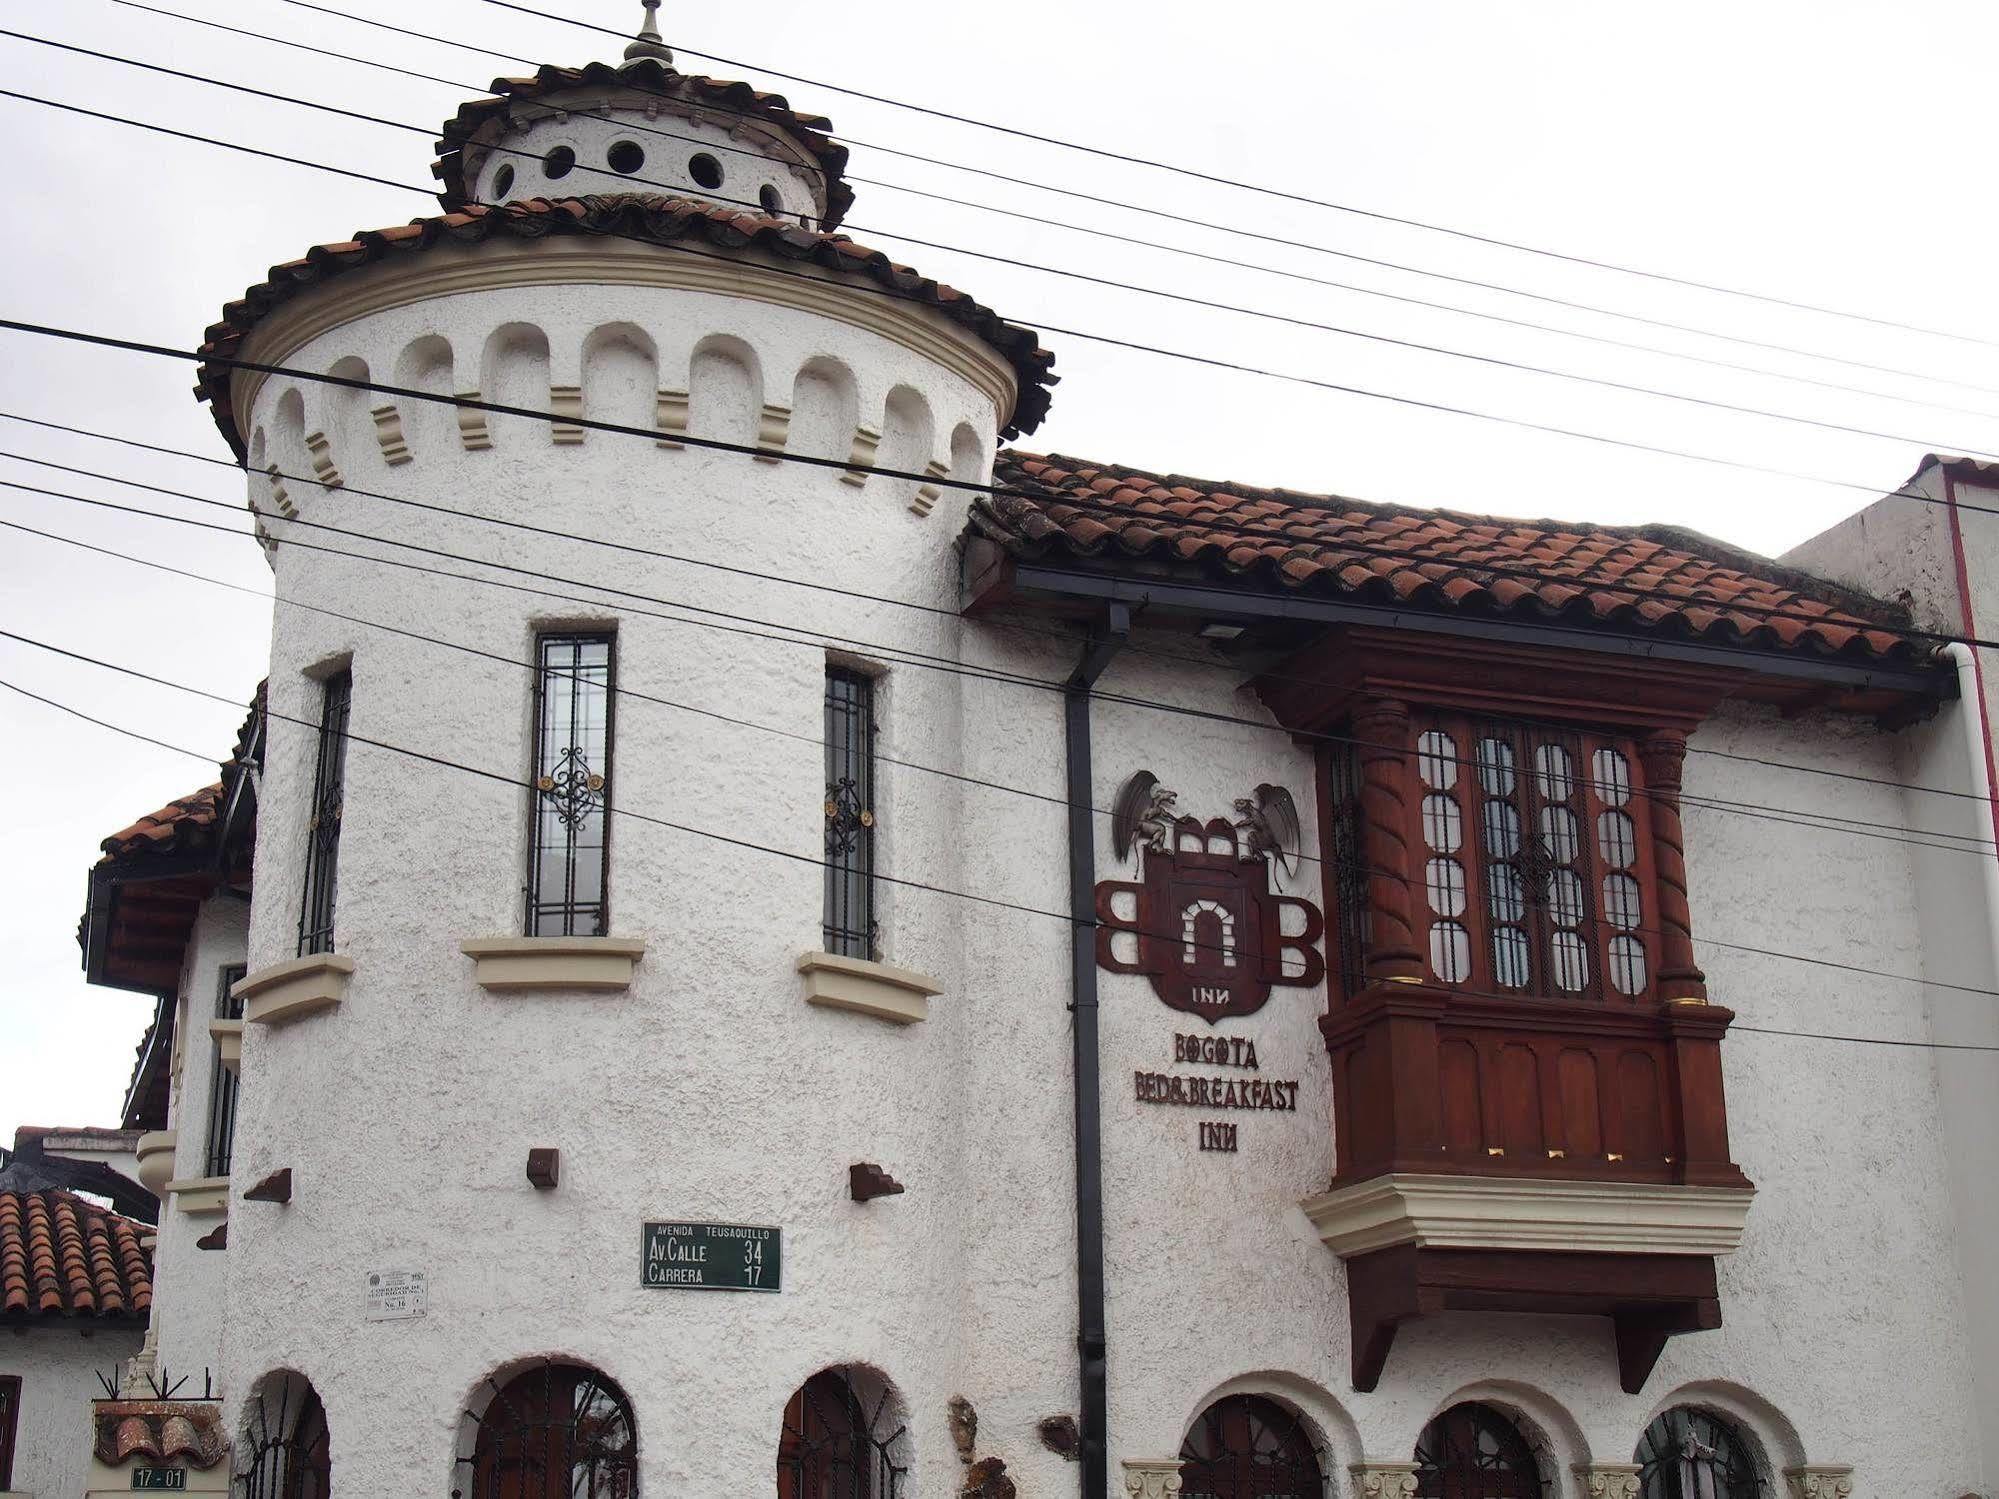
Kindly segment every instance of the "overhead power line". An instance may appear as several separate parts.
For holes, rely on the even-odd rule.
[[[691,56],[876,103],[1104,159],[1148,168],[1211,184],[1571,264],[1791,309],[1998,349],[1999,341],[1812,303],[1550,249],[1214,174],[1167,161],[1090,145],[914,103],[699,50],[676,42],[671,44]],[[627,40],[628,33],[508,0],[484,0],[500,8]]]
[[[1985,420],[1994,419],[1990,408],[1955,405],[1911,395],[1758,366],[1510,316],[1486,310],[1429,299],[1208,252],[1167,240],[1153,240],[876,178],[845,171],[847,181],[1089,237],[1308,284],[1530,331],[1753,376]],[[463,91],[484,92],[482,85],[419,72],[371,58],[239,28],[205,18],[178,14],[132,0],[112,0],[115,4],[168,19]],[[1123,208],[1177,222],[1290,247],[1323,251],[1326,247],[1222,225],[1056,187],[900,151],[914,159],[996,177],[1049,192]],[[648,121],[628,120],[622,124],[635,133],[688,143],[825,177],[825,170],[816,164],[790,160],[753,147],[711,141],[666,129]],[[1911,378],[1936,381],[1938,377],[1798,350],[1781,349],[1801,356],[1860,366]],[[1331,250],[1327,253],[1425,276],[1437,274]],[[1755,341],[1669,323],[1656,325],[1757,346]],[[651,97],[672,98],[633,79],[629,84],[633,92]],[[1999,386],[1977,386],[1955,381],[1938,381],[1999,396]],[[746,117],[753,112],[718,103],[703,106]],[[1478,281],[1471,284],[1520,296],[1536,295]],[[867,233],[897,242],[903,236],[873,227]],[[1600,310],[1551,298],[1536,298],[1587,311]],[[1601,311],[1601,316],[1626,317],[1630,314]],[[722,199],[761,209],[746,200]],[[1653,324],[1658,320],[1635,317],[1638,322]],[[1442,277],[1453,282],[1464,278]]]
[[[947,657],[802,626],[786,625],[587,580],[573,579],[516,564],[501,562],[338,526],[294,518],[287,523],[474,566],[487,567],[628,600],[665,605],[709,618],[668,615],[655,616],[676,623],[819,649],[829,644],[870,653],[891,663],[1050,692],[1064,691],[1064,683],[1002,668],[970,665]],[[1738,802],[1684,794],[1678,799],[1683,805],[1709,808],[1729,815],[1983,857],[1990,844],[1974,835],[1945,832],[1931,833],[1832,814],[1761,808]],[[240,536],[238,529],[1,479],[0,486],[85,505]],[[1096,695],[1107,702],[1218,721],[1263,732],[1289,732],[1271,723],[1201,710],[1125,694],[1101,691]],[[519,587],[498,580],[475,578],[422,565],[292,539],[285,544],[346,558],[510,589]],[[230,503],[110,475],[92,474],[128,486],[171,495],[233,512]],[[1353,735],[1311,730],[1296,736],[1325,743],[1382,748]],[[1471,772],[1479,767],[1473,756],[1448,756]],[[596,602],[571,595],[554,594],[572,602]],[[1641,794],[1649,799],[1659,794],[1645,787]],[[639,615],[653,612],[623,604]],[[790,631],[787,635],[769,635],[771,629]]]
[[[1493,369],[1560,380],[1717,411],[1804,426],[1818,430],[1907,444],[1928,450],[1951,450],[1999,461],[1999,451],[1947,439],[1918,436],[1840,422],[1414,340],[1033,261],[855,223],[858,233],[878,233],[901,242],[1094,286],[1157,298],[1183,305],[1410,351],[1461,360]],[[272,101],[430,138],[436,133],[433,128],[125,56],[0,27],[0,36]],[[686,190],[673,182],[628,174],[626,182],[680,194]],[[540,161],[539,153],[496,144],[488,148],[496,154]],[[716,201],[767,213],[756,200],[723,198]],[[432,197],[430,189],[408,187]]]
[[[438,510],[455,516],[611,549],[645,557],[703,567],[712,567],[726,572],[747,573],[763,580],[791,586],[863,598],[871,602],[884,603],[928,613],[959,617],[959,611],[888,596],[866,594],[816,580],[796,578],[744,569],[598,536],[566,532],[525,522],[468,511],[426,505],[422,502],[361,487],[351,482],[343,483],[343,491],[351,495]],[[1928,795],[1969,800],[1987,804],[1992,798],[1959,789],[1923,785],[1833,769],[1820,765],[1791,762],[1688,744],[1688,754],[1757,765],[1762,767]],[[176,447],[148,442],[122,435],[29,416],[0,408],[0,418],[28,425],[228,469],[234,474],[243,474],[243,467],[235,461]],[[1124,647],[1131,653],[1238,675],[1240,670],[1234,663],[1141,645],[1134,642]],[[181,571],[80,542],[27,528],[20,528],[53,540],[67,541],[90,550],[96,550],[147,566],[161,566],[163,570],[177,573]],[[1058,637],[1051,631],[1037,630],[1017,621],[998,622],[987,619],[986,624],[1024,633],[1034,633],[1073,642],[1073,634],[1065,632]],[[28,458],[28,461],[125,484],[132,482],[99,471],[78,469]],[[279,470],[278,477],[317,487],[316,479]],[[140,487],[191,498],[199,497],[150,485]],[[1281,673],[1259,672],[1259,676],[1282,680],[1295,680]],[[185,574],[226,587],[240,587],[195,574]],[[266,599],[272,597],[257,589],[241,590]],[[1025,493],[1021,491],[993,489],[996,494]]]
[[[1693,936],[1696,943],[1745,954],[1795,962],[1918,986],[1999,999],[1999,990],[1950,983],[1804,955]],[[828,866],[825,859],[635,811],[613,799],[605,809],[608,813],[688,835],[822,869]],[[242,706],[228,697],[10,631],[0,630],[0,636],[71,660],[234,707]],[[876,872],[873,877],[883,883],[1055,921],[1065,926],[1095,928],[1100,923],[1017,902]],[[530,782],[445,757],[363,736],[349,729],[338,731],[347,745],[357,744],[523,790],[532,790]],[[265,717],[319,734],[325,729],[318,723],[264,707]],[[81,719],[89,717],[67,705],[14,688]],[[138,738],[147,737],[91,718],[97,726]],[[194,754],[179,746],[150,741],[181,754]],[[1489,997],[1518,998],[1491,991],[1477,991]],[[1182,943],[1184,934],[1176,932],[1165,934]]]

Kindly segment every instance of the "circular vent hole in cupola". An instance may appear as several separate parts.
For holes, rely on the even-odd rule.
[[[720,188],[724,180],[722,167],[715,157],[706,153],[699,153],[690,159],[688,171],[694,182],[703,189],[712,190]]]
[[[505,201],[511,192],[515,179],[515,169],[510,163],[500,166],[494,177],[492,187],[492,196],[499,200]]]
[[[766,213],[775,216],[782,212],[782,201],[776,188],[768,183],[759,188],[759,202]]]
[[[632,175],[641,170],[645,162],[645,153],[637,143],[629,140],[621,140],[612,144],[607,153],[607,162],[614,171],[624,175]]]
[[[549,179],[558,179],[568,174],[575,165],[576,158],[574,150],[567,146],[556,146],[547,153],[543,160],[544,172]]]

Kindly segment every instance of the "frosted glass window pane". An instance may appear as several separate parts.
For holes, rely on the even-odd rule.
[[[1640,940],[1631,936],[1616,936],[1609,943],[1609,964],[1611,980],[1617,991],[1630,997],[1642,993],[1646,985],[1647,967],[1644,946]]]
[[[1571,992],[1581,991],[1587,986],[1589,970],[1588,954],[1583,938],[1575,931],[1556,931],[1550,940],[1551,970],[1556,988]]]
[[[1540,831],[1550,856],[1558,864],[1574,863],[1580,852],[1580,838],[1577,820],[1573,813],[1562,807],[1543,807],[1540,816]]]
[[[1595,751],[1593,758],[1593,780],[1596,792],[1603,802],[1612,807],[1622,806],[1628,801],[1631,793],[1631,783],[1628,763],[1621,752],[1606,747]]]
[[[1549,884],[1549,907],[1551,920],[1558,926],[1579,927],[1583,921],[1583,881],[1571,870],[1556,870],[1551,876]]]
[[[1432,794],[1424,797],[1422,810],[1425,839],[1432,850],[1439,853],[1454,853],[1460,848],[1462,841],[1461,815],[1455,799],[1446,795]]]
[[[1466,906],[1466,889],[1463,869],[1456,860],[1447,858],[1431,858],[1426,865],[1426,881],[1429,904],[1434,912],[1447,916],[1462,916]]]
[[[1513,749],[1506,741],[1495,738],[1484,738],[1477,743],[1475,755],[1481,787],[1488,796],[1497,797],[1512,796],[1515,786]]]
[[[1482,808],[1484,839],[1486,852],[1492,857],[1506,859],[1517,855],[1520,845],[1520,821],[1518,811],[1508,803],[1488,800]]]
[[[1461,981],[1470,975],[1470,938],[1466,928],[1457,922],[1436,922],[1430,930],[1430,951],[1432,970],[1439,980],[1455,982]]]
[[[1567,801],[1574,791],[1573,763],[1568,751],[1560,745],[1544,744],[1535,749],[1536,780],[1539,793],[1545,801]]]
[[[1641,913],[1641,898],[1638,884],[1631,876],[1623,874],[1610,874],[1603,879],[1604,919],[1613,927],[1627,931],[1638,927]]]
[[[1490,914],[1494,920],[1504,922],[1518,922],[1525,919],[1524,894],[1518,870],[1511,864],[1487,864],[1486,869],[1487,903]]]
[[[1458,770],[1456,745],[1450,736],[1442,731],[1429,730],[1418,737],[1419,774],[1425,785],[1438,790],[1450,790],[1456,785]]]
[[[1630,816],[1624,812],[1610,811],[1598,815],[1598,838],[1600,852],[1605,865],[1613,869],[1629,869],[1636,859],[1635,828]]]
[[[1523,988],[1528,984],[1530,971],[1528,942],[1524,931],[1516,927],[1497,926],[1493,933],[1494,970],[1497,983],[1505,988]]]

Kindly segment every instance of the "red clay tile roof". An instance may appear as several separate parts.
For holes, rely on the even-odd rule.
[[[103,840],[101,864],[113,864],[137,855],[173,853],[192,847],[202,833],[212,828],[220,814],[224,785],[218,781],[140,818],[137,822]]]
[[[843,178],[849,155],[847,148],[828,137],[832,122],[823,116],[794,111],[783,95],[759,91],[745,83],[684,74],[654,58],[643,58],[620,67],[598,62],[579,68],[543,66],[531,77],[497,77],[490,86],[493,97],[466,102],[443,128],[432,173],[444,184],[439,197],[447,211],[467,205],[465,146],[477,148],[497,139],[501,122],[521,106],[564,91],[621,88],[680,101],[775,126],[805,147],[824,172],[828,209],[820,228],[836,229],[853,201],[853,191]]]
[[[1147,473],[1121,466],[1007,450],[998,454],[995,485],[1006,492],[974,503],[971,525],[1015,555],[1181,563],[1242,588],[1356,596],[1365,601],[1462,613],[1533,617],[1718,643],[1866,658],[1912,658],[1929,652],[1880,626],[1904,627],[1909,615],[1893,605],[1675,527],[1619,528],[1485,517]]]
[[[1034,331],[1008,322],[960,291],[930,279],[840,235],[808,230],[788,221],[693,200],[643,194],[521,200],[502,206],[477,205],[382,230],[358,232],[350,241],[318,245],[301,258],[272,268],[267,279],[225,307],[222,320],[210,326],[200,352],[214,359],[236,358],[247,334],[279,305],[340,273],[446,244],[473,245],[501,235],[530,240],[557,233],[619,237],[669,247],[688,240],[731,251],[754,247],[776,258],[868,278],[885,293],[932,307],[994,347],[1013,365],[1019,384],[1014,410],[1001,418],[1006,436],[1036,428],[1049,408],[1054,355],[1040,348]],[[214,420],[241,459],[248,452],[231,403],[229,365],[211,362],[201,365],[194,394],[210,403]]]
[[[139,1241],[151,1229],[62,1190],[35,1192],[0,1191],[0,1321],[66,1317],[145,1317],[152,1302],[150,1257]]]

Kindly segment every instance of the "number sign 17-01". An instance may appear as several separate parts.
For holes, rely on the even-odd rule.
[[[643,1223],[641,1281],[643,1287],[743,1291],[775,1293],[781,1291],[781,1230],[774,1227],[708,1223],[648,1222]]]

